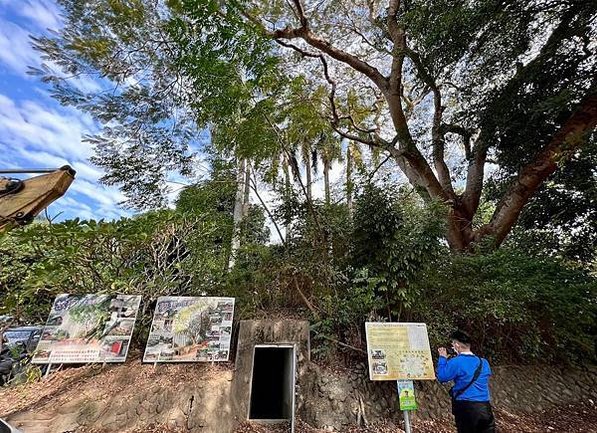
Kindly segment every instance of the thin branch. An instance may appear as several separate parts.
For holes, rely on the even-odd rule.
[[[441,125],[443,113],[441,94],[440,90],[431,74],[425,66],[421,56],[410,48],[406,47],[405,50],[406,55],[411,59],[415,67],[420,78],[431,90],[433,94],[434,108],[432,127],[432,135],[433,157],[435,168],[442,187],[452,195],[455,194],[452,184],[450,171],[445,161],[445,143],[441,129]]]
[[[372,182],[371,181],[377,172],[392,156],[391,154],[388,154],[386,158],[380,163],[376,166],[376,168],[372,171],[368,177],[368,182]]]
[[[276,221],[274,217],[264,201],[259,194],[257,184],[255,179],[252,177],[250,178],[252,185],[250,185],[261,204],[274,226],[282,243],[285,244],[286,242]]]
[[[304,9],[300,0],[293,0],[293,2],[296,8],[296,10],[298,14],[301,27],[307,28],[308,26],[308,21],[305,15],[304,10]]]
[[[319,53],[314,53],[304,50],[293,44],[277,39],[276,38],[275,42],[280,45],[287,48],[290,48],[298,52],[302,55],[306,57],[317,58],[319,58],[323,55]]]

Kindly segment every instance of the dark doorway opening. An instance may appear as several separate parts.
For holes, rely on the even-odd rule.
[[[295,367],[294,346],[256,346],[254,352],[250,402],[249,419],[277,421],[292,420],[293,416],[294,402]]]

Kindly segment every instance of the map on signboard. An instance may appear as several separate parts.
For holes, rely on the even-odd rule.
[[[229,357],[232,330],[234,306],[234,298],[207,297],[159,297],[157,302],[153,320],[143,360],[145,362],[190,362],[213,361],[227,361]]]
[[[422,323],[398,323],[369,322],[365,323],[370,380],[434,380],[435,377],[426,324]]]
[[[140,303],[142,296],[88,294],[80,295],[60,294],[56,298],[32,360],[33,363],[55,363],[125,362]]]

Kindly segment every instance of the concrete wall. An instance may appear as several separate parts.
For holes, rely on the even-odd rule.
[[[250,399],[250,391],[254,349],[256,345],[278,344],[283,345],[295,345],[297,358],[297,374],[296,379],[298,395],[301,396],[301,390],[304,379],[304,374],[309,364],[310,355],[309,338],[309,325],[307,321],[286,320],[282,321],[240,321],[238,340],[236,352],[235,372],[232,390],[234,397],[234,406],[235,421],[239,423],[245,421],[248,415]],[[300,407],[302,403],[298,400],[296,405]]]
[[[352,369],[341,371],[310,365],[305,380],[308,384],[301,399],[304,404],[302,418],[315,427],[340,430],[349,425],[386,419],[401,419],[397,404],[397,394],[394,382],[371,382],[368,378],[367,366],[361,362]],[[597,402],[597,367],[567,368],[548,366],[502,366],[493,368],[494,375],[491,381],[493,405],[512,413],[531,413],[590,399]],[[451,418],[450,401],[448,393],[449,386],[441,385],[435,381],[417,381],[414,386],[420,409],[413,415],[422,419],[434,419]]]

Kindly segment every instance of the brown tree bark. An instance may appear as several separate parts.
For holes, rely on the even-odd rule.
[[[523,167],[518,176],[498,204],[490,223],[480,228],[475,234],[476,239],[489,235],[494,236],[496,247],[502,243],[516,222],[523,208],[545,180],[556,171],[558,162],[567,161],[580,146],[586,143],[586,136],[597,127],[597,93],[593,93],[585,98],[581,103],[579,107],[560,128],[548,145],[543,148],[530,163]]]
[[[466,250],[485,237],[492,236],[497,247],[501,244],[516,222],[523,208],[545,179],[557,169],[557,163],[568,159],[573,152],[585,142],[582,138],[587,132],[594,129],[597,121],[596,94],[589,95],[546,147],[525,167],[500,202],[490,222],[477,230],[473,230],[472,222],[479,206],[483,184],[488,149],[482,144],[471,148],[471,134],[459,126],[442,124],[442,101],[440,89],[428,71],[419,55],[408,47],[406,33],[398,21],[397,15],[400,8],[400,0],[388,0],[387,32],[393,44],[390,76],[384,76],[378,69],[355,56],[336,47],[329,42],[317,36],[311,29],[300,0],[292,0],[300,23],[298,28],[288,27],[267,33],[276,40],[300,38],[320,53],[308,53],[294,46],[289,46],[309,57],[319,57],[323,64],[325,77],[332,87],[330,99],[336,123],[338,118],[334,101],[335,83],[329,75],[324,54],[351,67],[370,79],[386,100],[396,136],[391,144],[378,140],[364,140],[360,135],[345,133],[335,128],[343,137],[381,148],[389,153],[414,187],[424,190],[428,197],[440,200],[448,205],[448,241],[452,250]],[[434,110],[432,129],[432,168],[413,140],[402,105],[403,79],[402,73],[405,57],[410,57],[419,76],[432,93]],[[465,191],[461,194],[455,193],[444,153],[444,133],[461,134],[468,164]]]

